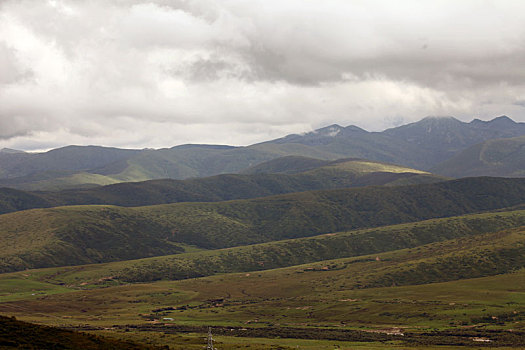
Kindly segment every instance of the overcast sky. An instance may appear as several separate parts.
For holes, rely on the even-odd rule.
[[[130,148],[165,147],[186,143],[211,143],[244,145],[337,123],[344,126],[352,124],[374,131],[418,120],[429,115],[452,115],[467,122],[476,117],[485,120],[505,114],[517,121],[525,121],[525,1],[495,1],[424,1],[234,0],[82,1],[0,0],[0,146],[29,150],[42,150],[70,144],[95,144]]]

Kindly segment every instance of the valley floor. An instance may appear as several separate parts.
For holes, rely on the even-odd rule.
[[[0,314],[17,316],[21,320],[85,331],[179,349],[203,348],[206,326],[213,326],[218,349],[296,349],[326,349],[335,348],[346,349],[429,348],[452,349],[459,345],[468,348],[483,345],[521,347],[525,341],[525,270],[503,275],[422,285],[360,289],[345,289],[342,283],[353,276],[353,266],[329,270],[309,265],[251,273],[229,274],[187,280],[125,285],[88,290],[71,290],[66,293],[24,296],[21,300],[0,302]]]
[[[95,334],[110,338],[142,343],[146,346],[168,346],[172,349],[203,349],[208,327],[212,327],[217,349],[426,349],[525,348],[525,210],[513,210],[432,220],[253,245],[110,263],[29,270],[0,274],[0,314],[29,322]],[[250,266],[257,266],[258,257],[281,263],[282,267],[271,269],[265,265],[254,271]],[[354,244],[376,252],[368,255],[352,256]],[[296,257],[300,250],[316,261],[304,264],[305,259]],[[347,257],[330,260],[318,258],[336,253]],[[185,273],[202,265],[201,277]],[[400,246],[406,248],[387,251],[380,245],[388,243],[390,247]],[[166,275],[165,279],[151,280],[160,272]],[[253,258],[248,268],[241,264]]]

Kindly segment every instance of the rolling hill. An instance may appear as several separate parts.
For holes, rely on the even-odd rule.
[[[245,246],[157,257],[98,265],[87,268],[66,268],[62,271],[67,274],[57,273],[55,277],[48,277],[55,283],[64,283],[68,285],[103,285],[107,282],[102,278],[111,274],[113,280],[122,283],[149,282],[159,280],[176,280],[221,274],[260,271],[331,260],[374,254],[381,254],[386,252],[429,245],[424,250],[410,256],[405,251],[402,259],[413,260],[428,258],[433,255],[463,252],[475,245],[497,245],[497,240],[502,236],[496,232],[525,226],[525,211],[521,210],[467,215],[449,218],[433,219],[419,222],[333,233],[304,238],[299,238]],[[473,270],[471,276],[480,277],[473,275],[475,262],[461,268]],[[523,260],[520,264],[506,267],[517,270],[525,264]],[[418,279],[426,280],[422,276],[412,279],[412,283]],[[441,276],[439,281],[450,280]],[[458,242],[469,242],[467,246]],[[359,262],[369,262],[374,259],[370,259]],[[440,245],[436,242],[448,242]],[[484,270],[485,275],[491,274]],[[56,274],[49,271],[49,275]],[[488,252],[485,258],[489,259]],[[488,233],[492,235],[481,236]]]
[[[294,174],[314,169],[328,165],[333,161],[307,157],[290,155],[273,159],[248,168],[240,172],[244,174]]]
[[[447,179],[421,171],[394,165],[354,159],[350,160],[326,161],[301,157],[285,157],[284,161],[280,158],[260,165],[257,169],[273,167],[276,171],[274,164],[286,164],[288,172],[276,174],[266,174],[259,171],[254,174],[232,174],[186,180],[153,180],[136,183],[123,183],[82,190],[66,190],[54,192],[28,192],[7,188],[0,188],[0,213],[36,208],[71,205],[98,204],[108,204],[122,206],[140,206],[181,202],[207,202],[260,197],[279,194],[312,190],[357,187],[372,185],[400,185],[437,182]],[[305,169],[304,163],[308,164],[308,171],[298,172]]]
[[[296,193],[263,198],[212,203],[181,203],[131,208],[104,206],[78,206],[32,210],[0,215],[0,239],[5,245],[1,258],[2,272],[28,268],[71,265],[129,259],[182,252],[185,244],[207,249],[221,248],[310,236],[360,228],[373,227],[486,211],[523,204],[525,197],[525,179],[469,178],[439,183],[393,187],[370,187],[359,189],[345,189]]]

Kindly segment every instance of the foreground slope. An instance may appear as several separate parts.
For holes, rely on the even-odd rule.
[[[364,186],[369,185],[396,185],[437,182],[447,179],[429,173],[396,165],[360,160],[327,161],[307,171],[290,174],[251,174],[242,175],[232,174],[186,180],[153,180],[136,183],[123,183],[82,190],[66,190],[54,192],[28,192],[7,188],[0,188],[0,213],[36,208],[71,205],[98,204],[107,204],[123,206],[140,206],[181,202],[207,202],[260,197],[286,193],[314,190]]]
[[[525,200],[525,179],[479,178],[470,178],[439,183],[396,187],[376,187],[304,192],[256,199],[211,203],[182,203],[134,208],[126,208],[107,206],[86,206],[40,209],[0,215],[1,239],[6,248],[2,251],[1,270],[6,271],[38,267],[72,265],[93,262],[111,261],[175,253],[182,250],[180,243],[192,245],[207,249],[221,248],[315,235],[353,229],[379,226],[486,211],[523,204]]]
[[[160,349],[160,347],[147,346],[145,345],[96,336],[91,334],[81,333],[63,329],[32,324],[25,322],[19,321],[14,318],[0,316],[0,347],[3,349],[82,349],[86,350],[95,349],[135,350],[148,349]]]
[[[385,348],[408,347],[424,348],[430,345],[475,347],[482,340],[488,340],[490,347],[504,346],[520,348],[525,340],[525,257],[525,230],[521,227],[502,231],[471,235],[401,250],[319,262],[279,269],[228,274],[180,281],[165,281],[148,284],[131,284],[113,287],[78,291],[70,282],[87,275],[94,266],[78,267],[76,276],[67,269],[45,271],[29,271],[8,276],[19,278],[19,288],[33,279],[55,283],[60,280],[71,291],[58,295],[45,294],[27,295],[23,300],[0,303],[0,312],[11,313],[28,320],[52,324],[65,323],[82,327],[111,327],[115,332],[125,329],[135,337],[159,332],[203,332],[200,326],[213,324],[215,333],[240,337],[329,339],[333,341],[352,340],[364,343],[382,341]],[[184,345],[187,340],[170,338],[172,343]],[[109,274],[111,269],[102,265]]]

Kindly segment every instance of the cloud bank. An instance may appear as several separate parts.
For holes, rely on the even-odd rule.
[[[355,124],[369,130],[377,130],[417,120],[428,115],[453,115],[464,120],[487,119],[504,114],[525,122],[525,25],[525,4],[521,1],[347,1],[261,0],[101,1],[50,1],[8,0],[0,3],[0,146],[33,150],[72,144],[98,144],[122,147],[167,147],[184,143],[214,143],[243,145],[335,123],[343,125]]]

